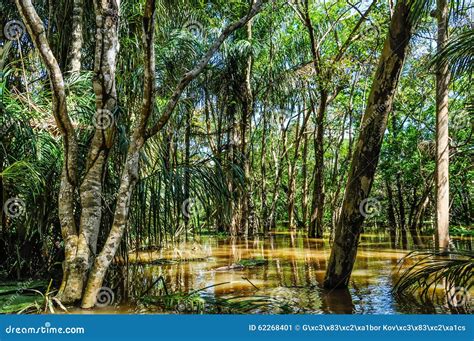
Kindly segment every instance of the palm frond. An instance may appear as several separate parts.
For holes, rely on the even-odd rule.
[[[448,253],[444,253],[429,251],[416,251],[410,253],[401,260],[400,269],[401,274],[392,291],[399,295],[413,295],[419,290],[419,296],[420,298],[432,301],[436,300],[436,288],[440,287],[444,289],[448,297],[452,292],[460,288],[468,294],[473,285],[474,259],[473,253],[468,251],[451,251]],[[469,305],[469,299],[465,299],[464,305]],[[448,299],[448,303],[452,304],[451,300]]]
[[[474,30],[470,29],[459,33],[451,37],[445,47],[440,52],[436,54],[431,63],[433,65],[440,63],[442,65],[449,65],[454,76],[458,76],[465,73],[470,74],[474,73]]]

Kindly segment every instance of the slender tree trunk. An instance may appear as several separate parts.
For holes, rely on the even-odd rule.
[[[403,195],[403,190],[399,173],[397,173],[396,176],[397,199],[398,201],[399,224],[400,234],[401,236],[402,248],[406,249],[408,245],[407,232],[406,222],[405,207]]]
[[[267,116],[266,107],[264,107],[263,114],[262,133],[261,144],[260,167],[261,179],[260,184],[261,190],[260,195],[261,205],[260,212],[261,216],[261,220],[263,223],[263,230],[264,234],[268,234],[269,225],[267,224],[268,218],[267,192],[267,183],[266,178],[267,174],[267,170],[266,166],[267,162],[266,158],[267,146]]]
[[[327,104],[328,96],[325,90],[322,90],[320,94],[320,103],[318,109],[316,120],[316,134],[314,142],[315,154],[315,172],[313,194],[312,212],[311,216],[309,232],[309,237],[323,238],[323,225],[324,201],[325,200],[324,187],[324,118]]]
[[[410,10],[407,0],[399,0],[396,6],[391,21],[388,35],[385,41],[384,46],[372,85],[367,107],[363,117],[358,141],[355,148],[347,182],[341,213],[337,225],[334,242],[325,277],[324,285],[328,288],[347,287],[356,257],[359,238],[364,217],[360,209],[363,200],[368,199],[373,181],[376,168],[379,158],[381,146],[387,123],[387,118],[390,111],[411,36],[412,24],[410,18]]]
[[[437,246],[441,250],[447,250],[449,246],[449,148],[448,117],[448,106],[449,84],[450,77],[447,65],[438,64],[436,75],[436,206]],[[437,46],[438,50],[442,49],[446,43],[448,34],[448,4],[447,0],[437,0],[437,9],[438,31]]]
[[[300,108],[297,108],[298,112],[296,120],[295,134],[294,149],[294,156],[292,159],[287,153],[286,157],[288,166],[288,177],[287,200],[288,230],[296,230],[295,207],[296,178],[296,163],[298,156],[298,151],[299,147],[298,145],[299,123],[300,125],[301,112]]]
[[[305,135],[306,126],[310,116],[310,112],[306,113],[306,108],[298,108],[299,112],[297,118],[294,147],[294,153],[292,158],[288,157],[288,189],[287,204],[289,223],[289,229],[292,230],[296,229],[297,211],[295,204],[296,190],[296,174],[297,162],[299,157],[301,142]],[[303,120],[300,127],[301,112]]]
[[[302,177],[303,181],[302,188],[302,205],[301,203],[303,228],[306,228],[308,219],[308,175],[307,166],[308,144],[308,134],[304,130],[303,141],[302,164]]]
[[[391,247],[395,249],[396,243],[396,229],[397,223],[396,225],[395,211],[393,203],[393,194],[391,186],[389,180],[386,180],[385,182],[387,193],[387,198],[388,204],[387,209],[389,228],[388,226],[390,237]]]
[[[283,161],[287,152],[287,132],[288,126],[285,127],[284,120],[285,119],[281,118],[281,135],[280,140],[282,144],[282,154],[275,157],[275,180],[272,198],[272,203],[270,208],[270,212],[266,224],[268,224],[267,230],[275,227],[276,223],[276,208],[279,198],[280,193],[281,181],[283,170]]]
[[[83,42],[83,18],[84,4],[84,0],[74,0],[73,5],[72,30],[72,39],[70,51],[70,71],[74,73],[81,71],[81,63],[82,53],[81,53]]]
[[[245,71],[245,80],[243,88],[242,105],[241,142],[241,153],[243,160],[244,186],[242,191],[241,206],[241,224],[240,229],[244,235],[248,235],[250,228],[250,215],[254,213],[249,209],[253,206],[251,203],[251,181],[250,162],[249,141],[251,126],[251,120],[253,112],[253,95],[251,83],[251,79],[253,62],[252,54],[250,53],[247,59]],[[252,19],[247,24],[247,37],[248,41],[252,41]]]
[[[67,110],[66,95],[63,76],[58,63],[53,54],[46,36],[46,32],[44,26],[33,5],[31,0],[16,0],[16,5],[28,31],[45,64],[49,74],[52,91],[53,106],[52,111],[63,139],[64,149],[64,162],[61,177],[58,204],[58,210],[61,227],[61,231],[64,242],[65,254],[65,259],[63,263],[63,281],[59,291],[60,295],[65,289],[66,283],[70,282],[74,284],[68,294],[62,297],[67,301],[73,301],[80,297],[81,293],[80,289],[81,277],[76,275],[74,263],[78,243],[77,224],[74,213],[75,209],[75,194],[77,183],[77,176],[76,172],[78,155],[77,154],[78,147],[75,132]]]
[[[184,200],[190,200],[190,146],[191,124],[191,109],[186,110],[186,111],[186,116],[185,139],[185,158],[184,162],[185,166],[184,175]],[[184,219],[185,231],[186,241],[188,238],[189,218],[189,214],[184,214]]]

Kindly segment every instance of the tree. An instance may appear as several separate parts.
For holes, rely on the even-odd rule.
[[[385,41],[368,99],[367,107],[361,122],[361,128],[354,152],[345,191],[342,210],[337,223],[334,241],[325,277],[324,286],[328,288],[334,288],[347,287],[355,260],[359,238],[364,220],[362,209],[367,202],[373,182],[375,172],[379,158],[382,142],[387,123],[388,114],[391,110],[394,97],[401,71],[405,60],[413,24],[411,10],[413,1],[407,0],[400,0],[396,5],[392,16],[388,35]]]
[[[82,299],[82,307],[91,309],[95,304],[97,294],[120,243],[129,215],[131,194],[138,177],[140,151],[146,142],[160,131],[167,123],[182,94],[191,81],[200,75],[212,57],[229,35],[243,26],[260,11],[263,1],[259,0],[255,1],[243,17],[225,28],[202,58],[197,62],[194,68],[182,76],[157,120],[153,123],[156,90],[155,92],[155,0],[146,0],[143,18],[143,35],[145,72],[142,108],[129,137],[129,144],[118,192],[112,227],[104,246],[96,255],[97,237],[100,227],[102,203],[101,198],[103,187],[103,174],[108,152],[114,141],[114,128],[98,123],[87,156],[85,176],[79,184],[76,168],[78,164],[78,146],[75,129],[68,113],[63,75],[49,45],[44,26],[33,5],[31,0],[16,0],[17,7],[35,45],[38,50],[49,73],[53,95],[53,114],[63,137],[64,151],[64,161],[59,198],[59,212],[63,237],[65,244],[65,258],[63,280],[58,296],[66,304]],[[107,2],[95,1],[94,6],[96,14],[96,38],[94,91],[96,95],[96,109],[100,120],[113,120],[116,107],[115,73],[118,53],[118,28],[120,1]],[[80,192],[81,206],[79,224],[76,224],[76,215],[75,192]]]
[[[436,69],[436,208],[437,246],[442,250],[447,250],[449,246],[449,143],[448,120],[448,99],[450,78],[448,65],[445,63],[438,62]],[[437,48],[440,53],[447,43],[448,31],[448,4],[446,0],[437,0],[437,8],[436,15],[438,23],[438,27]]]

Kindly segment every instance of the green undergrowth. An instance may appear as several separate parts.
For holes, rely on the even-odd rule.
[[[249,267],[262,266],[267,264],[269,262],[265,259],[261,258],[255,258],[251,259],[244,259],[240,260],[237,264],[242,266],[245,267]]]
[[[47,290],[48,281],[38,280],[26,280],[28,281],[16,282],[7,282],[0,284],[0,314],[9,314],[26,312],[39,309],[44,303],[44,297],[41,293]]]
[[[450,234],[453,236],[467,236],[474,237],[474,229],[470,228],[471,227],[459,226],[451,226],[450,229]]]

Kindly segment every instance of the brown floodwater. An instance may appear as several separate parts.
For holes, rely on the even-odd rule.
[[[323,281],[331,246],[327,239],[311,239],[300,233],[276,233],[266,237],[256,237],[252,239],[234,238],[200,237],[191,242],[182,242],[175,245],[158,251],[134,252],[129,255],[129,263],[125,271],[128,275],[128,297],[138,297],[144,294],[152,296],[163,295],[164,285],[168,293],[187,293],[201,289],[198,294],[203,298],[212,299],[241,297],[251,299],[257,297],[269,298],[267,303],[252,311],[254,313],[292,313],[381,314],[412,313],[449,313],[450,309],[446,299],[439,296],[444,294],[442,289],[436,290],[436,302],[423,302],[415,297],[404,299],[394,296],[391,291],[398,278],[399,261],[410,251],[391,247],[388,237],[383,234],[363,234],[360,241],[357,258],[351,278],[349,290],[324,290],[321,286]],[[147,306],[135,307],[120,304],[117,308],[107,307],[97,312],[149,312],[160,312]],[[459,248],[472,250],[473,239],[467,238],[454,238],[454,242]],[[262,264],[242,267],[237,264],[256,258]],[[431,244],[431,238],[426,238],[424,243]],[[165,284],[160,283],[161,276]]]

